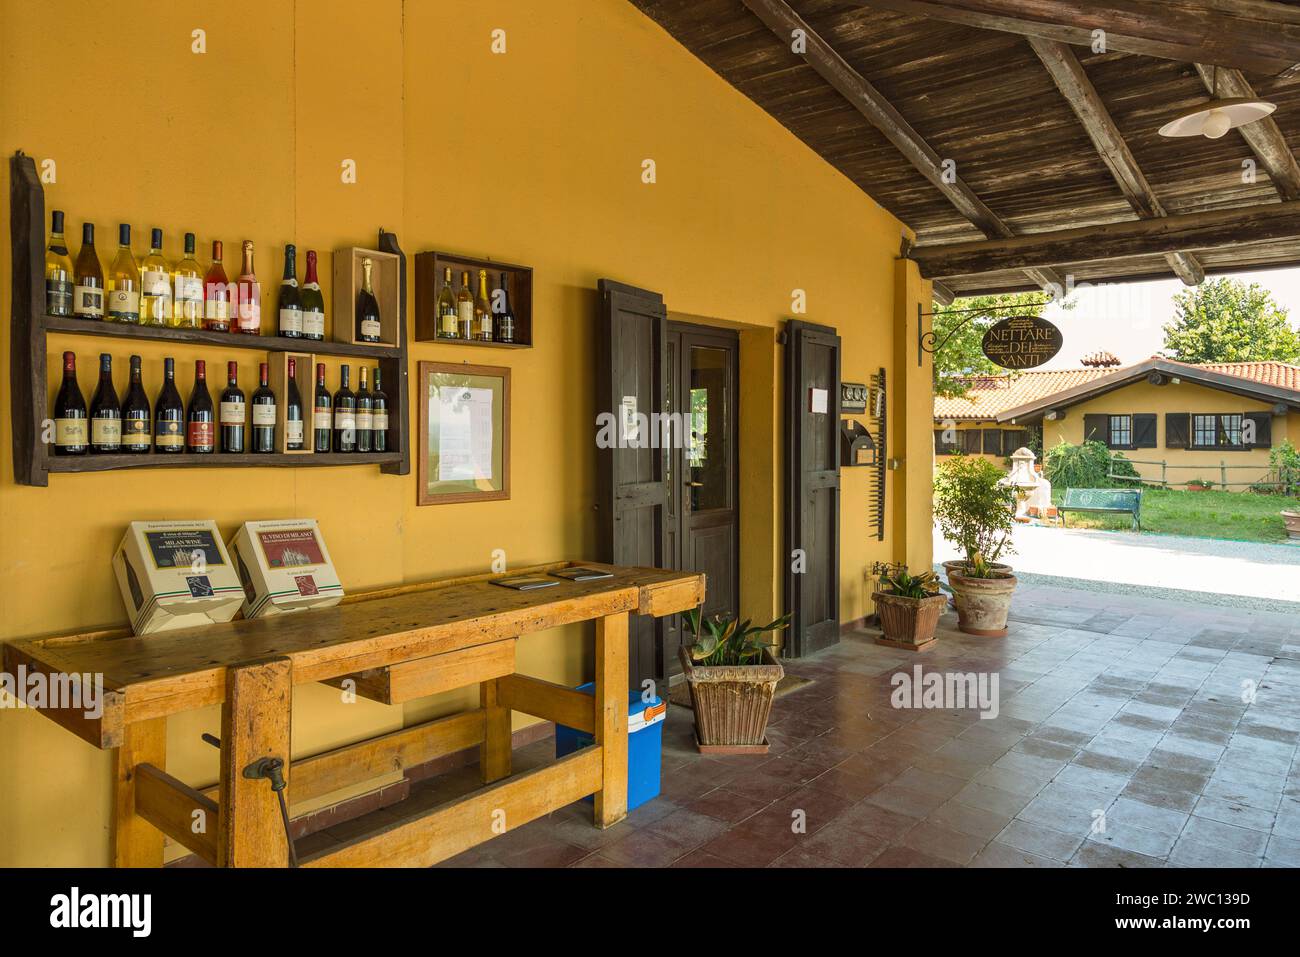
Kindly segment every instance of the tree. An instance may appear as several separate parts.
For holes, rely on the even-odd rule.
[[[1287,310],[1275,303],[1269,291],[1254,282],[1248,286],[1237,280],[1224,278],[1208,281],[1193,289],[1174,295],[1175,319],[1164,326],[1165,340],[1164,355],[1188,363],[1259,361],[1274,360],[1293,362],[1300,360],[1300,336],[1290,323]]]
[[[937,343],[945,343],[934,355],[934,391],[936,396],[959,397],[969,392],[968,377],[1006,374],[1007,370],[987,360],[982,351],[982,339],[989,327],[1002,318],[1016,314],[1040,316],[1049,301],[1043,293],[1012,293],[959,298],[949,305],[938,307],[933,317],[933,326]],[[993,310],[984,315],[969,310]]]

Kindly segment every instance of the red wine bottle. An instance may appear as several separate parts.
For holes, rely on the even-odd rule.
[[[300,451],[304,449],[305,437],[305,426],[301,394],[296,382],[297,368],[297,359],[289,356],[287,360],[286,409],[285,445],[286,451]]]
[[[252,395],[252,453],[273,453],[275,449],[276,401],[275,394],[268,386],[268,363],[261,363],[259,371],[260,383],[259,387]]]
[[[108,454],[121,452],[122,426],[122,410],[112,380],[112,358],[109,353],[100,354],[100,379],[89,408],[90,430],[90,451],[95,454]]]
[[[222,453],[245,453],[246,413],[245,393],[238,387],[237,381],[238,363],[231,360],[228,364],[228,384],[220,397],[220,444]]]
[[[130,383],[122,404],[122,451],[126,453],[141,454],[149,452],[152,444],[151,407],[142,384],[141,371],[141,357],[133,354],[130,358]]]
[[[372,418],[372,443],[374,452],[387,452],[387,432],[389,424],[388,415],[387,398],[381,387],[381,375],[379,367],[375,367],[373,388],[371,392]]]
[[[206,365],[204,360],[195,360],[195,381],[187,409],[187,441],[188,451],[193,453],[209,454],[215,452],[215,424],[214,407],[206,382]]]
[[[372,446],[372,430],[373,426],[372,409],[372,398],[367,386],[367,368],[362,364],[359,369],[359,388],[356,394],[356,417],[357,451],[363,453],[370,453]]]
[[[75,353],[68,351],[63,353],[63,380],[55,401],[53,412],[55,427],[55,443],[53,451],[55,455],[85,455],[88,447],[88,429],[87,408],[76,378]]]
[[[175,384],[175,368],[174,359],[169,357],[164,360],[164,383],[156,403],[154,413],[154,445],[156,453],[177,454],[184,452],[185,440],[185,413],[183,404]]]
[[[314,442],[314,452],[327,453],[331,450],[332,426],[332,406],[331,395],[326,385],[326,365],[319,362],[316,367],[316,384],[314,396],[314,416],[313,420]]]
[[[340,370],[341,381],[340,388],[333,396],[334,420],[334,451],[340,453],[354,453],[357,449],[356,418],[356,398],[350,387],[350,368],[345,363]]]

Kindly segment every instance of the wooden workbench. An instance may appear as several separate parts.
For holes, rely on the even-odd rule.
[[[486,575],[419,584],[350,596],[337,607],[135,637],[124,631],[19,640],[3,648],[7,672],[104,676],[103,714],[91,719],[79,710],[41,707],[45,715],[97,747],[117,749],[113,857],[116,866],[161,866],[164,834],[219,866],[287,866],[290,857],[278,799],[266,779],[247,778],[243,771],[262,758],[281,758],[291,800],[297,803],[464,748],[478,746],[484,786],[467,796],[302,859],[301,866],[428,866],[593,793],[595,825],[606,828],[626,815],[628,671],[628,614],[661,616],[697,607],[705,595],[703,574],[603,565],[614,577],[521,592],[490,584]],[[481,707],[290,763],[291,704],[294,685],[323,681],[368,698],[393,704],[477,683]],[[515,673],[515,645],[530,633],[589,620],[595,620],[595,695]],[[217,704],[222,705],[220,783],[216,801],[166,773],[166,721],[169,715]],[[511,776],[511,711],[518,711],[592,732],[595,744],[533,771]],[[510,575],[541,573],[576,563],[565,562],[511,571]]]

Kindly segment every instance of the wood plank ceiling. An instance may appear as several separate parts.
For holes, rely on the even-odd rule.
[[[1294,200],[1294,184],[1270,179],[1265,164],[1238,130],[1216,140],[1162,138],[1157,128],[1180,112],[1210,99],[1196,63],[1121,52],[1094,53],[1086,46],[1069,47],[1109,118],[1086,126],[1076,109],[1089,113],[1097,105],[1078,76],[1053,78],[1040,54],[1050,46],[1016,33],[940,19],[936,8],[1015,7],[1014,1],[911,3],[863,0],[631,0],[735,88],[751,99],[916,233],[917,246],[997,238],[977,227],[867,116],[790,46],[784,18],[772,27],[763,20],[793,14],[884,99],[938,157],[955,161],[958,179],[1016,236],[1139,219]],[[1176,266],[1186,280],[1207,273],[1300,264],[1300,237],[1291,236],[1243,245],[1062,264],[1054,271],[1079,283],[1174,277]],[[1273,148],[1292,161],[1300,142],[1300,70],[1282,68],[1291,53],[1287,42],[1270,45],[1265,62],[1252,48],[1250,65],[1279,66],[1275,74],[1220,69],[1220,95],[1237,95],[1238,80],[1278,106],[1274,119],[1282,137]],[[1032,270],[1017,268],[942,277],[942,285],[958,295],[1039,288]],[[1283,9],[1285,20],[1294,6],[1260,0],[1180,0],[1220,16],[1229,7]],[[1117,132],[1129,154],[1107,164],[1098,149]],[[1234,53],[1217,47],[1205,52],[1231,67]],[[887,7],[930,8],[932,16],[901,12]],[[1242,178],[1249,165],[1256,167],[1254,183]],[[1134,196],[1142,177],[1150,192]],[[1072,4],[1036,3],[1039,8]]]

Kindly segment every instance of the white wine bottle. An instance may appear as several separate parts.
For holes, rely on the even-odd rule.
[[[437,299],[437,336],[442,338],[458,339],[457,301],[455,293],[452,271],[450,267],[445,267],[443,283]]]
[[[151,233],[150,249],[142,264],[141,289],[141,321],[143,325],[158,326],[170,325],[172,321],[172,298],[170,269],[162,254],[163,236],[161,228],[152,228]]]
[[[204,282],[202,270],[195,256],[195,234],[186,232],[184,239],[184,257],[176,266],[174,272],[174,293],[172,326],[181,328],[198,329],[202,327],[204,311]]]
[[[119,248],[111,266],[108,278],[107,317],[109,321],[138,324],[140,319],[141,282],[139,268],[131,250],[131,228],[129,224],[119,224]]]

